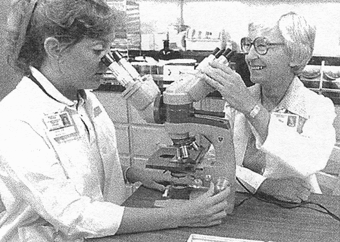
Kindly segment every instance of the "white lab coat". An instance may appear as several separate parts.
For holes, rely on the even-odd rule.
[[[49,97],[34,83],[29,78],[24,77],[13,92],[8,95],[0,104],[0,189],[1,199],[7,210],[0,213],[0,241],[12,242],[25,241],[82,241],[86,237],[101,237],[115,234],[119,227],[123,216],[124,209],[121,205],[125,198],[125,184],[119,159],[116,142],[115,128],[109,117],[93,93],[86,91],[86,99],[79,102],[78,106],[58,92],[48,80],[36,69],[32,68],[32,73],[45,89],[55,100]],[[54,117],[66,117],[65,123],[58,120]]]
[[[328,98],[317,94],[305,87],[299,79],[295,77],[285,96],[278,106],[271,113],[271,118],[268,129],[268,135],[265,141],[262,141],[257,133],[247,120],[243,114],[227,106],[225,109],[227,118],[231,120],[233,128],[234,138],[235,156],[237,165],[236,176],[247,185],[254,193],[267,177],[280,178],[291,176],[303,178],[311,185],[312,192],[321,193],[320,188],[316,179],[315,173],[323,169],[326,165],[336,140],[333,122],[336,115],[332,101]],[[282,112],[291,114],[295,114],[299,116],[299,120],[297,129],[290,128],[287,124],[274,117],[278,112]],[[256,84],[249,89],[260,102],[260,86]],[[251,140],[253,136],[254,146],[249,145]]]

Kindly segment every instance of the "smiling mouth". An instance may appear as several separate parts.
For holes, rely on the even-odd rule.
[[[254,65],[248,64],[249,69],[252,70],[259,71],[264,69],[266,67],[264,66]]]

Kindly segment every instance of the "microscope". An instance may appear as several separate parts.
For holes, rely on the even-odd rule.
[[[230,186],[231,192],[228,198],[230,206],[227,210],[228,214],[232,212],[234,204],[235,184],[235,175],[236,167],[230,123],[224,117],[224,113],[199,110],[194,109],[194,103],[203,99],[214,90],[211,86],[204,81],[205,76],[202,71],[212,59],[227,64],[228,60],[235,52],[229,49],[223,50],[216,48],[213,53],[204,59],[192,73],[181,74],[180,80],[176,80],[161,93],[158,87],[150,77],[140,77],[138,72],[116,51],[103,57],[102,61],[106,64],[116,77],[119,82],[126,88],[122,95],[125,99],[128,99],[146,121],[163,124],[174,145],[159,148],[150,158],[146,166],[148,168],[170,171],[173,176],[180,177],[188,176],[194,180],[194,185],[190,186],[190,192],[205,192],[212,181],[215,185],[215,193]],[[205,154],[215,151],[214,159],[207,158]]]

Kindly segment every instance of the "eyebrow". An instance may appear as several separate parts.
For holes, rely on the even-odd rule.
[[[105,42],[106,43],[111,42],[111,40],[107,38],[103,37],[100,37],[96,38],[88,38],[92,40],[93,40],[94,44],[96,42]]]
[[[94,39],[93,43],[95,44],[102,43],[106,43],[110,41],[103,39]]]

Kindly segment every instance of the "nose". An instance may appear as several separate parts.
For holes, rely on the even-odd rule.
[[[258,57],[258,55],[256,51],[255,50],[254,45],[251,45],[251,46],[248,53],[245,57],[246,60],[250,60],[257,59]]]

